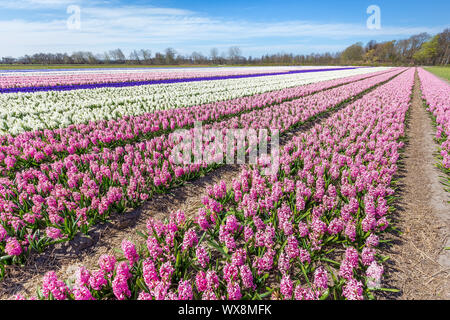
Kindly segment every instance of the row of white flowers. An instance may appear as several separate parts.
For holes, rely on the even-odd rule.
[[[190,106],[232,99],[316,82],[381,71],[389,68],[362,68],[352,70],[336,71],[248,78],[181,83],[115,88],[106,88],[66,91],[57,91],[26,93],[9,93],[0,95],[0,134],[18,134],[22,132],[50,128],[57,128],[66,127],[71,124],[84,123],[92,121],[115,119],[127,115],[138,115],[159,110]]]
[[[140,68],[136,67],[130,68],[106,68],[66,69],[24,70],[0,70],[0,77],[5,76],[21,76],[28,77],[32,76],[65,75],[88,74],[110,74],[133,73],[179,73],[187,75],[198,72],[214,75],[224,73],[240,73],[245,74],[272,72],[280,72],[297,70],[320,69],[336,68],[333,66],[266,66],[264,67],[257,66],[253,67],[201,67],[171,68],[149,68],[144,67]]]

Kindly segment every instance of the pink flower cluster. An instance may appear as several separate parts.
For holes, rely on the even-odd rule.
[[[432,114],[436,122],[436,134],[435,136],[440,145],[440,159],[443,169],[448,173],[450,169],[450,85],[422,68],[418,68],[418,73],[421,83],[422,97],[427,106],[427,110]]]

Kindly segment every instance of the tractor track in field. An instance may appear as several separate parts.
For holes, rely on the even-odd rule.
[[[197,179],[190,181],[163,194],[156,194],[137,209],[132,209],[123,214],[112,216],[111,222],[98,224],[91,227],[89,233],[90,237],[79,236],[72,240],[49,248],[41,254],[32,254],[23,266],[8,265],[5,277],[0,283],[0,299],[12,299],[14,295],[21,294],[29,297],[36,294],[36,290],[42,283],[42,276],[49,271],[54,270],[61,279],[74,278],[76,270],[81,266],[91,269],[98,269],[98,258],[103,254],[109,254],[121,257],[116,249],[120,248],[122,240],[126,238],[139,245],[146,241],[135,232],[146,230],[146,222],[149,218],[162,219],[166,218],[171,211],[183,210],[187,217],[193,217],[202,205],[201,201],[203,196],[207,195],[206,188],[224,180],[229,188],[233,180],[241,173],[241,165],[225,165]],[[308,130],[317,124],[321,123],[335,113],[381,85],[396,78],[399,74],[371,88],[341,104],[285,132],[280,138],[280,147],[284,146],[297,134]]]
[[[383,254],[387,254],[390,258],[385,265],[385,276],[383,287],[398,289],[398,293],[387,293],[378,294],[378,298],[387,299],[416,300],[431,300],[450,299],[450,251],[444,249],[450,246],[450,213],[449,194],[445,192],[439,181],[440,171],[434,166],[436,162],[433,155],[437,152],[437,144],[433,141],[434,132],[431,120],[424,107],[421,95],[419,78],[416,72],[415,84],[407,127],[407,141],[399,170],[399,194],[400,198],[396,205],[397,209],[392,216],[394,223],[401,233],[393,232],[386,237],[392,241],[392,245],[386,246]]]

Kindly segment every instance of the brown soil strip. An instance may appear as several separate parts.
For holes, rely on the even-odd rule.
[[[407,131],[408,139],[399,176],[400,180],[399,189],[400,200],[397,204],[397,209],[393,216],[395,225],[400,229],[401,234],[392,233],[387,237],[393,241],[393,245],[386,248],[386,254],[390,257],[385,268],[386,276],[384,287],[399,289],[400,293],[392,293],[380,294],[379,297],[387,299],[422,300],[450,299],[450,252],[443,249],[450,245],[450,215],[449,194],[445,192],[439,181],[440,171],[434,166],[436,161],[433,156],[438,146],[433,141],[434,132],[431,121],[423,105],[420,89],[420,83],[416,73],[416,79],[412,104],[410,111]]]

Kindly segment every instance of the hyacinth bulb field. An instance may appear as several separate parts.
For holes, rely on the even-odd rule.
[[[415,236],[422,233],[430,240],[441,235],[434,226],[448,226],[450,179],[450,84],[420,67],[237,67],[158,69],[138,68],[0,71],[0,292],[2,299],[80,300],[314,300],[417,299],[405,283],[420,286],[420,280],[410,277],[426,255]],[[450,299],[446,273],[450,268],[448,235],[435,254],[436,265],[424,270],[432,275],[422,291],[435,293],[426,297]],[[426,232],[413,223],[420,210],[428,211]],[[413,200],[424,195],[428,206],[419,210]],[[408,245],[412,245],[418,250],[412,257]],[[429,182],[417,182],[423,174]]]

